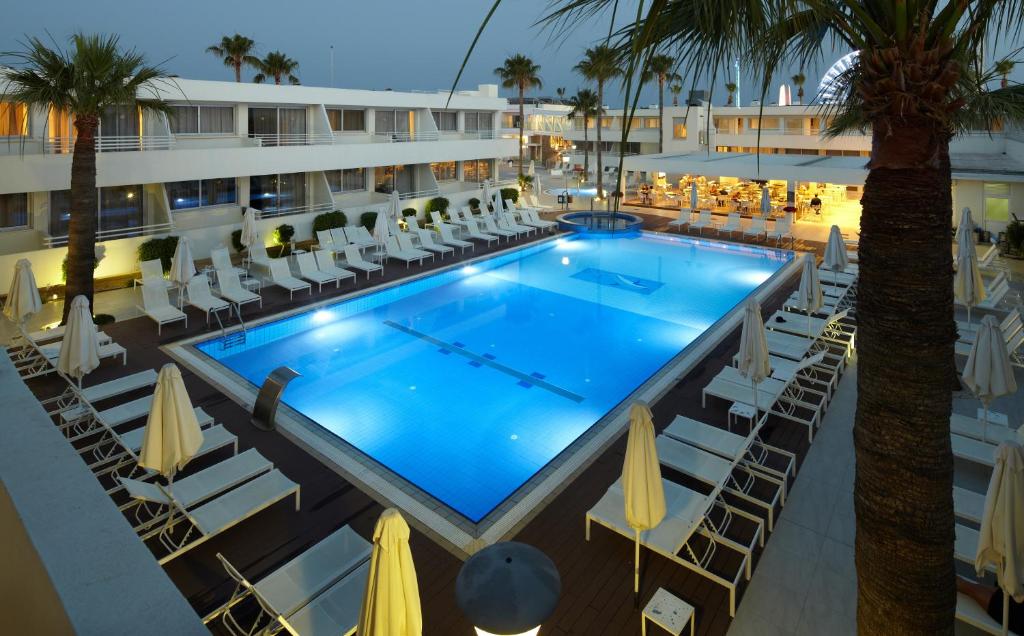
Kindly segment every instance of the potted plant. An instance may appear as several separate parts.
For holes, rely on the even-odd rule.
[[[479,198],[469,198],[468,203],[472,211],[479,213],[479,208],[480,202]]]
[[[360,225],[372,232],[376,221],[377,213],[376,211],[369,211],[361,214],[360,219]]]
[[[281,256],[285,255],[290,252],[290,251],[293,246],[292,240],[296,231],[293,226],[288,224],[283,224],[276,227],[274,234],[276,242],[281,246]]]
[[[1020,257],[1022,254],[1022,246],[1024,246],[1024,222],[1021,221],[1013,214],[1013,220],[1008,223],[1006,227],[1005,234],[1007,246],[1008,255]]]

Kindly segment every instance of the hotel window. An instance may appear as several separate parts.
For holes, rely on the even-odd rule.
[[[447,181],[453,181],[457,179],[456,162],[454,161],[449,161],[445,162],[430,163],[435,178],[438,182]]]
[[[107,231],[128,229],[143,226],[142,185],[129,185],[125,186],[98,188],[97,231]],[[62,190],[50,192],[50,220],[49,234],[54,237],[68,236],[71,211],[71,190]]]
[[[600,124],[601,128],[611,128],[613,125],[613,117],[600,117]]]
[[[0,194],[0,231],[5,230],[28,228],[28,193],[12,193],[10,194]]]
[[[333,132],[365,132],[365,111],[361,109],[347,109],[327,108],[327,115]]]
[[[28,132],[28,126],[27,107],[23,104],[0,101],[0,137],[23,136],[27,136]]]
[[[494,118],[492,112],[467,112],[464,114],[465,128],[465,132],[489,131],[493,129]]]
[[[394,166],[380,166],[375,169],[375,192],[389,194],[395,190],[401,192],[411,192],[415,190],[412,170],[407,170],[405,165],[398,165]]]
[[[140,128],[140,115],[137,106],[114,106],[105,108],[100,117],[100,135],[106,137],[123,137],[138,136]]]
[[[672,122],[673,134],[673,138],[678,139],[686,139],[687,137],[686,118],[673,118]]]
[[[785,133],[791,135],[798,135],[803,134],[803,118],[795,117],[784,118],[785,129]]]
[[[195,208],[231,204],[237,203],[236,179],[232,178],[224,178],[166,183],[165,187],[170,207],[174,211]]]
[[[277,145],[305,144],[306,125],[306,110],[302,108],[250,108],[248,112],[249,136],[260,138],[264,146]]]
[[[643,127],[650,129],[658,129],[660,122],[660,118],[656,117],[644,117],[643,120]]]
[[[467,182],[481,182],[491,177],[491,160],[483,160],[463,161],[463,180]]]
[[[269,211],[286,210],[304,207],[306,203],[306,173],[293,173],[290,174],[250,176],[250,206],[261,211]]]
[[[48,142],[52,151],[58,153],[66,153],[71,152],[76,134],[73,123],[75,119],[68,112],[51,108],[48,115],[47,130]]]
[[[366,188],[365,175],[365,168],[324,171],[331,192],[343,192],[364,191]]]
[[[506,113],[502,115],[502,128],[509,129],[514,128],[518,128],[518,115],[510,114]]]
[[[171,111],[168,115],[168,120],[171,132],[176,135],[199,134],[234,134],[234,108],[229,106],[179,106],[171,106]]]
[[[403,133],[407,134],[414,131],[414,122],[413,124],[414,113],[409,110],[381,110],[379,109],[375,111],[375,132],[385,134],[395,134],[397,139],[403,137]]]
[[[1006,183],[984,183],[984,216],[986,224],[990,222],[1009,222],[1009,208],[1010,186]]]
[[[457,112],[451,111],[433,111],[432,114],[435,124],[439,132],[456,132],[458,128],[457,125]]]

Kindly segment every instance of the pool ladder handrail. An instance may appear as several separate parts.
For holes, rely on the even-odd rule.
[[[236,340],[245,343],[247,336],[247,330],[246,325],[241,315],[240,306],[236,303],[229,303],[229,317],[233,308],[242,330],[230,334],[230,339],[225,326],[221,320],[218,312],[212,312],[216,319],[221,333],[222,349],[226,349],[231,345],[236,344]],[[240,334],[241,338],[235,338],[236,334]]]

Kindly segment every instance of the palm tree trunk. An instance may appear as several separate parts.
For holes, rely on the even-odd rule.
[[[236,83],[241,83],[241,68],[242,64],[238,60],[234,64],[234,69],[235,73]]]
[[[96,230],[98,208],[96,182],[96,158],[95,137],[99,119],[95,116],[77,116],[74,122],[77,133],[72,160],[71,179],[71,212],[69,221],[65,295],[62,319],[62,324],[66,322],[72,299],[79,295],[86,296],[91,309],[95,313],[93,302]]]
[[[658,150],[659,154],[663,153],[663,133],[664,111],[664,79],[659,75],[658,81],[659,89],[658,93],[659,105],[659,125],[658,129],[659,133],[659,139]]]
[[[518,176],[522,176],[524,174],[523,169],[523,148],[524,126],[524,106],[523,102],[524,96],[524,89],[521,84],[519,87],[519,141],[518,146],[519,150],[518,159]]]
[[[596,197],[603,198],[602,152],[601,143],[602,116],[603,102],[603,81],[598,81],[598,108],[596,132],[597,140],[597,146],[596,165],[597,177],[596,181],[597,185]]]
[[[857,626],[860,634],[953,634],[955,604],[953,502],[953,465],[949,425],[956,332],[953,317],[951,234],[951,178],[947,138],[912,122],[887,135],[874,130],[871,166],[864,190],[859,253],[860,275],[858,294],[858,398],[854,437],[856,464],[854,502],[856,517],[856,567],[858,579]]]
[[[589,150],[588,127],[588,120],[585,116],[584,121],[584,172],[585,178],[589,173]]]

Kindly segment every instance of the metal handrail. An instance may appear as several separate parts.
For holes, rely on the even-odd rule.
[[[334,203],[317,203],[289,208],[284,208],[275,210],[263,211],[255,210],[257,215],[257,219],[272,218],[302,214],[314,212],[322,212],[334,210]]]
[[[399,192],[399,200],[404,200],[417,198],[431,196],[437,196],[440,192],[438,187],[433,187],[422,190],[407,192]]]
[[[247,137],[256,141],[258,146],[267,147],[305,145],[325,145],[334,143],[334,135],[330,133],[297,133],[291,134],[269,133],[263,134],[251,133]]]
[[[144,151],[157,150],[169,150],[175,146],[174,136],[161,135],[157,136],[96,136],[96,152]],[[48,154],[65,154],[73,151],[75,138],[53,137],[47,139],[44,143],[44,152]]]
[[[96,232],[96,242],[100,242],[151,234],[157,234],[170,231],[174,229],[173,223],[168,222],[164,223],[140,226],[129,228],[120,228],[109,230],[101,230]],[[44,246],[48,248],[64,246],[68,243],[68,236],[51,236],[47,235],[43,237]]]
[[[394,131],[390,132],[384,131],[374,131],[374,137],[379,141],[388,143],[401,142],[430,141],[436,141],[440,138],[437,131],[412,132],[402,131]]]

